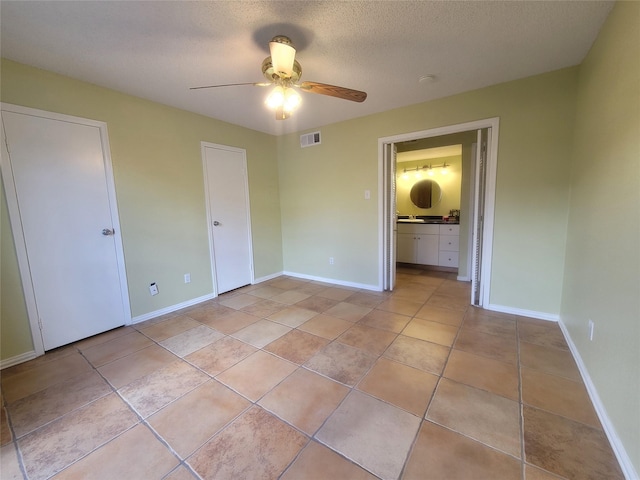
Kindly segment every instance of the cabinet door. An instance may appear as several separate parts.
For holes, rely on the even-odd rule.
[[[439,235],[426,235],[422,234],[417,237],[417,264],[438,265],[439,247]]]
[[[405,234],[397,233],[397,252],[396,261],[404,263],[416,263],[416,248],[415,246],[416,242],[415,237],[416,239],[416,234]]]

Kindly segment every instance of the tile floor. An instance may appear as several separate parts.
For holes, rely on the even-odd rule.
[[[457,282],[453,274],[399,269],[397,289],[391,294],[344,288],[286,277],[244,288],[180,312],[102,334],[56,350],[34,360],[2,371],[1,478],[60,479],[263,479],[522,479],[531,480],[623,478],[560,330],[554,323],[469,308],[469,284]]]

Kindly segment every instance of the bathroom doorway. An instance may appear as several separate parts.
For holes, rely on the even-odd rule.
[[[401,153],[457,144],[462,145],[459,228],[460,236],[458,280],[472,282],[470,303],[479,306],[489,305],[496,169],[499,119],[494,118],[479,121],[393,136],[379,139],[380,183],[380,269],[380,284],[383,290],[393,290],[395,283],[396,257],[398,237],[397,226],[398,215],[397,191],[403,187],[397,179],[398,170],[396,156]],[[413,168],[409,173],[428,173],[428,166],[432,166],[434,175],[437,169],[427,160],[421,165],[402,167],[400,173]],[[405,238],[400,234],[400,241]]]

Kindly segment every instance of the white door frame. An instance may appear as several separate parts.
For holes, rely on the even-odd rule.
[[[482,291],[481,306],[486,308],[489,304],[493,241],[494,220],[499,129],[499,116],[486,119],[441,127],[420,131],[378,138],[378,212],[379,226],[378,230],[379,242],[379,289],[384,289],[385,265],[385,252],[392,250],[386,245],[385,234],[389,227],[385,212],[385,164],[385,144],[396,143],[476,130],[491,128],[492,132],[490,138],[489,153],[487,161],[485,199],[481,278]],[[390,238],[391,243],[396,239]]]
[[[114,238],[121,295],[124,309],[125,325],[131,324],[131,312],[121,233],[108,137],[107,124],[103,122],[62,114],[4,103],[0,103],[0,110],[89,126],[98,128],[100,132],[102,151],[104,161],[107,193],[111,214],[111,221],[115,231]],[[12,231],[16,250],[18,263],[35,353],[38,356],[44,354],[44,343],[39,324],[38,312],[28,260],[26,246],[18,204],[17,193],[13,179],[13,173],[10,162],[6,155],[6,140],[3,124],[2,129],[2,156],[0,164]]]
[[[251,215],[249,194],[248,173],[246,151],[245,149],[207,142],[201,141],[201,154],[203,167],[203,171],[207,225],[211,265],[211,269],[213,292],[214,297],[219,296],[217,281],[213,232],[213,222],[210,205],[210,193],[207,178],[207,165],[205,151],[207,147],[241,153],[242,157],[244,171],[245,191],[247,210],[247,223],[249,254],[249,263],[251,284],[255,284],[255,276],[253,258],[253,239],[251,227]]]

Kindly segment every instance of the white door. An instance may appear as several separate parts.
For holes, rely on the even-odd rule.
[[[212,263],[212,270],[216,295],[253,283],[253,269],[247,170],[246,165],[246,152],[240,149],[202,142],[202,150]]]
[[[3,105],[2,120],[8,151],[8,161],[3,161],[3,175],[14,234],[20,231],[15,245],[22,251],[21,275],[28,303],[33,302],[29,314],[39,327],[44,351],[123,325],[129,316],[125,274],[121,269],[118,251],[121,247],[114,194],[109,188],[111,179],[106,125],[73,117],[51,114],[16,107],[10,112]],[[37,354],[39,343],[34,332]]]

